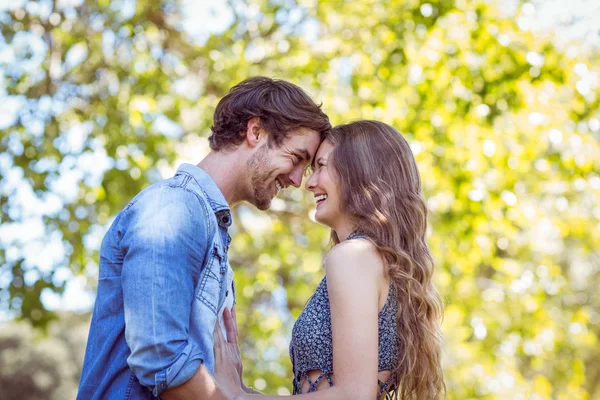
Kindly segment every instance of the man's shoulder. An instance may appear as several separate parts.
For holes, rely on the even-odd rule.
[[[147,187],[135,196],[119,214],[115,222],[118,222],[121,228],[128,226],[132,223],[148,223],[154,225],[161,221],[172,220],[178,220],[180,224],[179,230],[188,226],[192,227],[201,222],[209,233],[214,230],[213,218],[211,218],[211,207],[206,197],[196,184],[190,183],[191,179],[185,174],[178,174],[173,177],[159,181]]]
[[[208,212],[209,203],[203,191],[189,175],[179,173],[174,176],[160,181],[150,185],[137,194],[130,202],[125,209],[129,208],[139,203],[142,206],[159,206],[162,204],[179,203],[183,206],[192,207],[202,207]]]

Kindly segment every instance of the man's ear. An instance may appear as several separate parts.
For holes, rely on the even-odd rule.
[[[261,129],[260,118],[258,117],[254,117],[249,120],[247,124],[247,128],[246,141],[251,148],[253,148],[260,144],[260,142],[266,140],[266,136],[265,131]]]

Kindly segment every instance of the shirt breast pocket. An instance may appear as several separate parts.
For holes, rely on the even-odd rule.
[[[203,270],[201,275],[199,289],[196,297],[211,310],[216,316],[219,305],[223,283],[226,278],[227,265],[224,252],[217,244],[213,244],[212,250],[208,258],[206,267]]]

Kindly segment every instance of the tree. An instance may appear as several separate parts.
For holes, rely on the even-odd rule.
[[[2,101],[15,108],[18,118],[5,123],[1,134],[2,260],[0,297],[19,316],[43,327],[54,316],[40,300],[50,292],[61,292],[72,275],[86,276],[92,288],[97,275],[98,243],[113,216],[138,192],[172,166],[183,144],[207,136],[215,103],[234,84],[251,75],[278,76],[299,84],[323,104],[333,123],[360,118],[380,119],[397,127],[409,140],[419,165],[430,212],[430,245],[437,262],[437,283],[447,303],[444,326],[446,338],[445,366],[450,398],[594,398],[599,396],[598,338],[600,334],[598,252],[600,245],[600,124],[598,92],[598,55],[574,44],[557,48],[552,37],[527,30],[527,6],[508,16],[490,1],[429,1],[405,0],[348,2],[339,0],[229,2],[231,22],[203,41],[185,32],[186,8],[175,2],[100,2],[30,2],[2,14],[2,34],[12,58],[0,64],[7,94]],[[259,214],[244,205],[236,209],[231,261],[236,277],[246,379],[273,392],[289,390],[291,373],[286,349],[293,322],[322,276],[321,255],[327,241],[327,231],[307,218],[313,205],[302,190],[291,190],[278,198],[269,214]],[[55,242],[65,253],[35,258]],[[28,236],[16,237],[18,227]]]
[[[3,398],[28,400],[41,399],[63,399],[76,397],[80,372],[89,324],[89,319],[85,316],[61,314],[60,323],[55,322],[49,326],[49,336],[42,335],[41,331],[33,329],[31,324],[27,322],[12,322],[4,326],[0,334],[0,392]]]

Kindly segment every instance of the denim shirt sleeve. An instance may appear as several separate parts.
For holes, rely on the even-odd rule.
[[[127,210],[127,217],[123,219],[120,244],[124,257],[122,280],[125,322],[125,339],[131,351],[127,361],[129,366],[141,384],[150,388],[156,397],[166,389],[183,384],[195,374],[205,358],[199,346],[191,340],[189,335],[191,310],[198,280],[208,246],[207,220],[205,212],[205,204],[193,193],[183,188],[164,185],[143,196]]]

